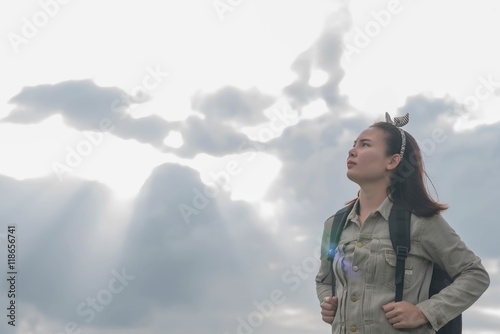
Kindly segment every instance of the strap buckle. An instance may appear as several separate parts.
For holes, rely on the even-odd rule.
[[[405,260],[408,255],[408,248],[404,246],[397,246],[396,251],[398,260]]]

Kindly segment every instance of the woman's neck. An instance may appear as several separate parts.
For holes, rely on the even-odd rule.
[[[376,210],[382,203],[386,199],[387,195],[386,190],[387,185],[380,186],[380,185],[374,186],[364,186],[361,188],[359,197],[360,213],[365,213],[365,215]]]

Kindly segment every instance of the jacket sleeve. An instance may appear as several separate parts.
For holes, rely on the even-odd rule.
[[[334,216],[332,216],[325,221],[321,243],[320,261],[320,265],[319,270],[315,278],[317,296],[321,304],[324,297],[332,297],[331,289],[332,289],[331,285],[333,277],[330,272],[330,263],[327,259],[327,255],[329,247],[330,238],[330,234]]]
[[[440,214],[429,219],[425,219],[422,225],[421,241],[424,254],[447,271],[450,276],[455,279],[453,283],[428,299],[416,305],[422,311],[436,331],[471,306],[486,290],[490,283],[489,276],[478,257],[470,250]]]

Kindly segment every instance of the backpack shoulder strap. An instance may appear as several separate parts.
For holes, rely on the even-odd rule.
[[[395,204],[393,204],[389,218],[389,229],[391,241],[397,257],[395,279],[396,290],[395,299],[396,302],[402,301],[404,283],[405,265],[405,261],[411,248],[410,233],[410,226],[411,212]]]
[[[332,228],[330,234],[329,246],[327,259],[330,263],[330,271],[332,286],[332,296],[335,296],[335,279],[333,271],[333,260],[335,256],[335,249],[337,248],[340,237],[343,229],[347,220],[347,217],[354,206],[355,202],[337,211],[333,218]]]
[[[334,216],[332,227],[330,235],[330,239],[328,255],[328,261],[333,260],[335,250],[338,245],[342,231],[344,227],[347,220],[347,217],[352,209],[355,203],[351,203],[351,204],[339,210]]]

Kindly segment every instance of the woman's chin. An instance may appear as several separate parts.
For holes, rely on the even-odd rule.
[[[351,170],[347,170],[346,175],[348,179],[352,181],[357,183],[356,181],[357,179],[355,173],[354,174]]]

